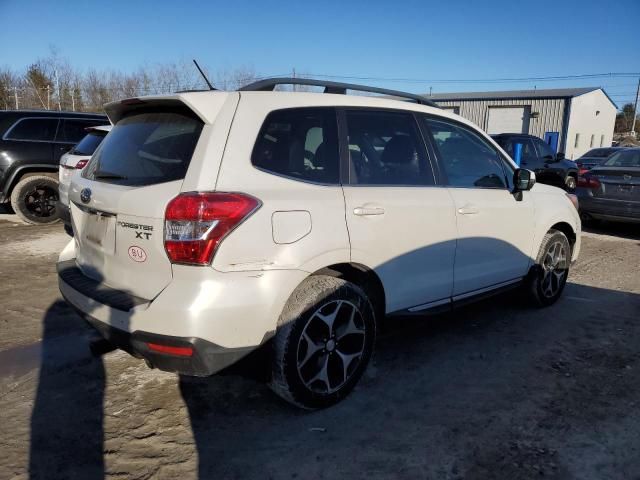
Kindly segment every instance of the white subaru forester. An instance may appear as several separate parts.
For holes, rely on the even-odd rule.
[[[581,225],[574,198],[559,189],[535,183],[534,173],[518,168],[491,138],[467,120],[438,108],[423,97],[405,93],[315,80],[269,79],[233,92],[206,91],[128,99],[105,106],[113,128],[82,173],[73,178],[69,194],[74,237],[58,258],[59,287],[66,300],[112,344],[146,360],[152,367],[197,376],[211,375],[266,344],[271,358],[270,387],[286,400],[308,409],[329,406],[347,395],[361,377],[373,353],[377,326],[383,317],[444,309],[521,285],[538,306],[552,305],[562,293],[571,263],[579,254]],[[293,82],[325,87],[324,93],[278,92],[274,86]],[[363,90],[390,95],[394,98],[346,95],[346,90]]]

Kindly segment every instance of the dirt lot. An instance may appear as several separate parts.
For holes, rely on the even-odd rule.
[[[251,378],[251,363],[232,374],[205,379],[191,379],[152,370],[122,352],[111,352],[99,360],[91,357],[86,346],[90,331],[59,297],[55,272],[55,256],[67,239],[60,226],[34,228],[15,223],[5,216],[0,217],[0,271],[2,298],[0,323],[0,478],[182,478],[311,478],[508,478],[639,479],[640,467],[640,229],[611,227],[584,235],[582,254],[560,303],[546,310],[524,308],[514,292],[444,316],[405,320],[386,326],[367,376],[347,400],[328,410],[308,414],[292,408],[271,394],[263,384]]]

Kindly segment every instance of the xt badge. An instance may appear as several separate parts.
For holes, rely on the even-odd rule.
[[[117,221],[118,225],[123,228],[127,228],[135,230],[136,239],[143,239],[148,240],[152,235],[153,227],[152,225],[148,225]]]

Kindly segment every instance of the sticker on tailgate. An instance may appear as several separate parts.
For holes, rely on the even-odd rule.
[[[134,261],[140,263],[140,262],[144,262],[147,258],[147,254],[146,254],[145,250],[138,246],[131,246],[128,250],[129,257]]]

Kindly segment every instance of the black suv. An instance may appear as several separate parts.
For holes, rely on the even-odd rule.
[[[16,111],[0,111],[0,203],[11,202],[11,206],[18,216],[28,223],[36,224],[51,223],[58,220],[56,205],[58,198],[58,170],[60,157],[86,135],[85,128],[110,123],[105,115],[71,112],[14,110]]]
[[[574,191],[577,185],[578,168],[576,163],[564,158],[564,153],[555,154],[549,145],[539,138],[531,135],[523,134],[504,133],[490,136],[515,160],[515,144],[521,144],[521,166],[535,172],[537,181],[570,191]]]

